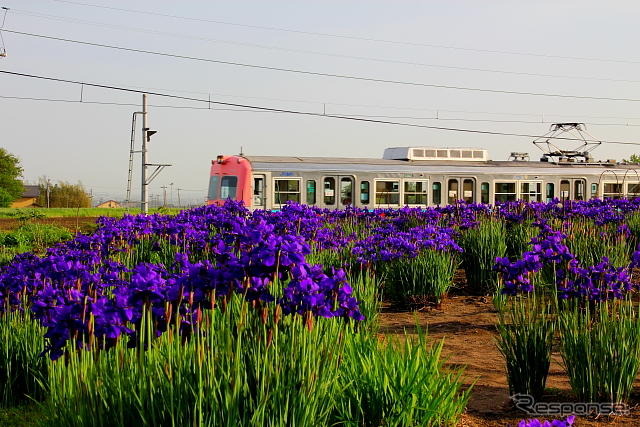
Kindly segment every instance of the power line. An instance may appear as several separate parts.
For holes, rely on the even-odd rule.
[[[497,111],[457,109],[450,109],[434,107],[401,106],[395,105],[363,104],[325,101],[262,96],[233,94],[229,93],[188,90],[180,89],[151,87],[147,86],[131,85],[111,82],[110,84],[116,86],[124,86],[144,90],[145,92],[152,91],[160,91],[197,94],[211,96],[219,96],[237,98],[299,103],[320,106],[361,107],[367,108],[401,110],[440,113],[453,113],[472,114],[505,116],[552,117],[566,117],[566,113],[524,113]],[[629,121],[635,121],[640,120],[640,117],[615,116],[607,115],[587,115],[581,114],[579,117],[593,119],[615,119]],[[154,107],[181,108],[189,108],[181,106],[174,106],[154,105]],[[532,123],[548,123],[543,120],[532,120]],[[405,118],[405,116],[385,116],[389,118]],[[204,107],[192,107],[195,109],[207,109]],[[129,105],[138,106],[138,104],[122,104]],[[585,123],[588,124],[600,124],[598,123]],[[563,121],[561,120],[556,120],[552,122]],[[378,117],[386,117],[382,115]]]
[[[532,138],[535,139],[541,137],[538,135],[479,130],[475,129],[436,126],[376,119],[346,116],[268,107],[254,105],[233,103],[181,96],[156,92],[148,92],[139,90],[93,83],[74,80],[15,72],[4,70],[0,70],[0,74],[10,75],[28,78],[94,87],[125,92],[151,95],[169,98],[200,102],[231,107],[245,108],[266,111],[283,113],[313,117],[322,117],[368,123],[381,124],[446,131],[501,136],[508,136]],[[618,141],[609,141],[553,136],[548,139],[588,142],[598,142],[611,144],[632,145],[640,145],[640,142]]]
[[[533,120],[507,120],[485,119],[464,118],[456,117],[428,117],[406,116],[373,115],[354,114],[340,114],[352,117],[376,118],[393,119],[418,120],[454,121],[471,122],[503,123],[534,124],[550,124],[557,123],[557,121]],[[640,127],[640,124],[628,123],[604,123],[580,122],[587,125],[600,126],[611,126],[634,127]]]
[[[184,16],[150,11],[130,9],[86,3],[68,0],[50,0],[55,2],[102,9],[153,16],[198,22],[203,22],[236,27],[301,34],[306,35],[322,37],[353,40],[419,47],[423,47],[493,54],[527,56],[543,58],[616,63],[640,64],[640,60],[631,60],[612,58],[602,58],[558,55],[544,54],[540,53],[503,50],[474,48],[419,42],[396,40],[341,34],[336,34],[321,32],[316,32],[271,26],[265,26],[210,19]]]
[[[139,107],[139,103],[108,102],[102,101],[98,101],[78,100],[53,98],[31,97],[0,95],[0,99],[6,99],[25,100],[36,101],[59,102],[64,103],[87,104],[101,105],[124,106],[128,106]],[[150,107],[165,108],[181,109],[204,110],[229,111],[248,111],[244,110],[227,108],[213,108],[203,107],[185,106],[173,105],[153,104],[149,104]],[[139,93],[147,93],[149,92],[139,91]]]
[[[371,118],[417,120],[451,121],[470,122],[503,123],[532,124],[552,124],[558,121],[528,120],[510,120],[480,119],[453,117],[434,117],[412,116],[369,115],[361,114],[334,113],[338,116],[350,117]],[[9,99],[34,101],[53,102],[115,106],[138,107],[138,103],[130,103],[103,101],[77,100],[53,98],[28,97],[0,95],[0,99]],[[239,108],[202,107],[158,104],[149,104],[148,107],[161,108],[195,110],[227,111],[236,112],[267,113],[281,113],[281,112],[254,110]],[[606,123],[584,122],[584,124],[594,126],[640,127],[640,124],[630,123]]]
[[[555,78],[577,80],[587,80],[626,83],[640,83],[640,80],[608,78],[604,77],[551,74],[473,67],[467,67],[439,64],[371,57],[350,55],[301,49],[284,48],[284,47],[217,39],[149,29],[117,25],[47,14],[18,9],[12,9],[13,13],[64,22],[68,22],[136,32],[140,33],[180,38],[216,43],[295,53],[307,54],[346,59],[413,66],[439,69],[490,73],[530,77]]]
[[[327,77],[369,82],[391,84],[404,86],[437,88],[453,90],[516,95],[593,100],[619,101],[630,102],[640,102],[640,99],[634,98],[602,97],[596,96],[561,94],[538,92],[518,91],[472,87],[458,86],[396,80],[342,74],[328,73],[313,71],[253,64],[199,57],[175,54],[99,43],[83,41],[33,33],[5,29],[4,32],[26,36],[45,39],[116,50],[182,59],[194,61],[220,64],[246,68],[267,70],[320,77]]]

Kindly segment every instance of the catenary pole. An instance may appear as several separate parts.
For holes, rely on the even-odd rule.
[[[143,93],[142,104],[142,130],[141,167],[142,171],[141,182],[141,210],[144,214],[148,213],[148,196],[147,189],[148,191],[147,174],[147,133],[148,129],[147,118],[147,95]]]

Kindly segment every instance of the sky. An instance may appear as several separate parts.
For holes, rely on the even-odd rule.
[[[0,0],[0,7],[9,7],[3,29],[40,35],[197,58],[192,60],[84,45],[2,31],[7,57],[0,57],[0,70],[113,86],[219,102],[333,115],[347,115],[424,125],[543,136],[553,122],[585,122],[589,133],[599,140],[640,142],[640,56],[634,48],[640,38],[638,2],[617,2],[615,7],[600,1],[470,1],[359,0],[287,1],[47,0]],[[162,198],[164,185],[169,201],[177,202],[178,188],[183,205],[204,202],[211,159],[224,154],[319,156],[380,158],[386,146],[482,147],[488,149],[492,160],[505,160],[512,151],[529,152],[535,161],[542,154],[527,137],[486,135],[259,111],[149,95],[148,126],[158,131],[149,144],[149,163],[170,163],[149,186],[152,199]],[[140,110],[141,94],[0,74],[0,145],[20,158],[26,183],[34,183],[43,175],[54,181],[80,182],[94,195],[94,202],[126,196],[132,113]],[[220,64],[211,60],[420,84],[394,84]],[[632,145],[602,144],[594,153],[595,159],[624,158],[640,149]],[[602,98],[624,98],[628,101],[526,95],[427,87],[433,85]],[[132,199],[139,198],[140,158],[135,156]]]

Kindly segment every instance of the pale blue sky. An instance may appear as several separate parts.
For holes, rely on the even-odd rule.
[[[83,6],[60,0],[0,0],[0,6],[10,7],[5,25],[7,29],[198,57],[341,74],[438,84],[512,90],[640,99],[640,56],[635,48],[640,38],[639,7],[635,2],[561,1],[266,1],[168,1],[78,0],[83,3],[202,19],[181,19]],[[562,99],[413,87],[298,75],[102,49],[3,33],[8,56],[0,59],[0,70],[4,70],[161,91],[223,101],[322,112],[326,102],[326,113],[423,117],[454,118],[535,121],[583,121],[594,136],[606,140],[640,141],[640,102]],[[152,183],[151,194],[160,194],[162,184],[187,189],[180,197],[193,202],[204,198],[210,161],[219,153],[236,154],[242,146],[246,154],[380,157],[385,147],[403,145],[488,147],[492,159],[505,159],[511,151],[529,151],[535,159],[540,154],[527,138],[486,136],[266,113],[150,108],[149,124],[158,131],[150,146],[150,162],[173,163]],[[55,180],[82,181],[99,199],[123,197],[125,190],[132,107],[28,101],[0,98],[0,145],[21,157],[27,181],[45,175]],[[80,99],[80,87],[0,75],[0,96]],[[396,119],[414,123],[533,134],[546,133],[549,123],[495,123],[472,121]],[[596,78],[592,79],[530,76],[459,70],[339,57],[352,56],[446,66]],[[406,44],[393,44],[220,24],[206,20],[410,42]],[[141,96],[85,87],[84,101],[139,103]],[[436,48],[429,45],[601,59],[597,61],[477,52],[473,50]],[[611,145],[598,148],[595,158],[623,158],[633,152],[633,147]],[[201,105],[150,97],[149,104]],[[137,158],[133,187],[138,195],[139,167]],[[639,126],[612,126],[627,123]]]

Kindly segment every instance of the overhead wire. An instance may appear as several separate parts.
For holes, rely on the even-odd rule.
[[[397,45],[443,49],[482,53],[507,55],[528,56],[540,58],[561,59],[570,60],[600,62],[636,64],[640,64],[640,60],[634,60],[615,58],[603,58],[576,56],[561,55],[493,49],[476,48],[420,42],[385,39],[379,38],[322,32],[316,32],[282,27],[258,25],[242,23],[198,17],[192,17],[146,10],[140,10],[94,4],[69,0],[50,0],[55,2],[87,7],[153,16],[198,22],[202,22],[244,28],[292,33],[313,36],[381,43]]]
[[[369,118],[356,117],[297,110],[285,109],[246,104],[241,104],[210,100],[156,92],[143,91],[134,89],[100,84],[75,80],[17,72],[5,70],[0,70],[0,74],[64,83],[73,84],[132,93],[143,94],[189,101],[200,102],[217,105],[223,105],[229,107],[235,107],[282,113],[312,117],[320,117],[366,123],[380,124],[445,131],[500,136],[508,136],[532,138],[539,138],[539,135],[493,131],[463,128],[458,128],[392,121]],[[584,140],[579,138],[553,137],[552,139],[571,141],[577,141],[598,142],[610,144],[631,145],[640,145],[640,142],[599,140]]]
[[[360,81],[416,87],[424,87],[463,91],[469,91],[499,94],[576,99],[589,100],[635,102],[640,102],[638,98],[609,97],[585,95],[578,95],[497,89],[436,84],[369,77],[345,74],[329,73],[314,71],[254,64],[184,55],[127,47],[52,36],[48,35],[5,29],[5,32],[24,36],[58,41],[88,46],[167,57],[186,60],[219,64],[247,68],[290,73],[312,76],[345,79],[355,81]]]
[[[420,67],[462,71],[492,73],[506,75],[512,75],[530,77],[555,78],[577,80],[588,80],[627,83],[640,83],[640,80],[610,78],[604,77],[551,74],[473,67],[466,67],[442,64],[426,63],[393,59],[351,55],[290,48],[252,43],[224,40],[142,28],[138,28],[80,19],[47,14],[12,8],[13,13],[18,14],[63,22],[67,22],[129,31],[147,34],[190,39],[200,41],[270,50],[274,50],[292,53],[298,53],[346,59],[413,66]]]
[[[437,107],[425,107],[392,105],[370,104],[351,103],[303,99],[299,99],[236,94],[213,91],[175,89],[123,84],[114,82],[109,83],[116,86],[124,86],[149,91],[159,91],[196,94],[211,96],[219,96],[232,98],[253,99],[283,102],[302,103],[321,107],[326,106],[351,107],[363,108],[382,109],[415,111],[437,113],[457,113],[499,116],[530,117],[567,117],[566,113],[533,113],[478,110],[458,109],[452,109]],[[613,119],[629,121],[639,121],[640,117],[636,117],[605,115],[590,115],[580,114],[580,117],[592,119]],[[405,118],[401,116],[393,116],[389,115],[388,118]],[[538,122],[546,123],[543,119],[534,121]]]
[[[406,116],[372,115],[361,114],[336,113],[336,115],[348,117],[377,118],[415,120],[424,120],[447,121],[499,123],[536,124],[552,124],[558,121],[526,120],[507,120],[485,119],[454,117],[440,117]],[[107,101],[97,101],[73,99],[31,97],[4,95],[0,95],[0,99],[9,99],[34,101],[53,102],[115,106],[139,107],[138,103],[130,103]],[[156,104],[148,104],[149,107],[175,109],[224,111],[239,112],[268,113],[280,113],[276,112],[238,108],[200,107],[191,106]],[[640,127],[640,123],[609,123],[581,122],[587,125],[594,126]]]
[[[35,97],[28,97],[5,95],[0,95],[0,99],[7,99],[24,100],[35,101],[56,102],[67,103],[84,104],[105,105],[135,107],[139,107],[139,104],[107,101],[92,101],[88,100],[51,98]],[[248,111],[239,109],[219,108],[198,107],[190,106],[169,105],[155,104],[148,104],[149,107],[182,109],[205,110],[228,111]]]

